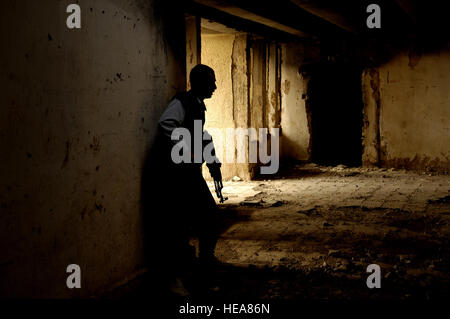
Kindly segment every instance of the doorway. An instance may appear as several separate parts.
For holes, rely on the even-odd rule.
[[[361,70],[355,65],[350,62],[331,62],[320,63],[310,70],[311,77],[308,87],[308,104],[311,115],[311,156],[313,162],[324,165],[336,165],[343,164],[347,166],[360,166],[362,157],[362,113],[363,107],[361,85]]]

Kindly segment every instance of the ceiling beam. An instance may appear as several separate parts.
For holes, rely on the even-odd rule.
[[[234,16],[247,20],[249,20],[266,26],[301,38],[310,38],[311,35],[295,28],[286,25],[268,18],[254,13],[250,11],[237,6],[232,4],[232,2],[228,2],[217,0],[194,0],[194,2],[199,4],[213,8]]]
[[[285,41],[300,40],[307,40],[311,38],[301,38],[292,34],[288,33],[248,20],[232,15],[217,9],[190,1],[186,1],[183,5],[183,8],[186,13],[190,15],[196,16],[225,25],[225,26],[236,30],[239,32],[251,33],[265,38],[271,40],[275,40],[283,42]]]

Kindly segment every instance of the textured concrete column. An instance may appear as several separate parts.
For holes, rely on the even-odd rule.
[[[299,74],[299,69],[305,62],[306,55],[312,55],[313,48],[305,48],[304,44],[291,43],[282,46],[281,92],[281,116],[282,138],[282,157],[297,160],[310,160],[310,126],[309,128],[307,109],[305,105],[307,80]]]
[[[188,90],[190,89],[189,76],[190,71],[193,67],[201,62],[201,43],[200,22],[200,18],[195,16],[186,16],[185,20],[186,22],[186,83],[186,87]]]
[[[249,69],[248,62],[249,58],[247,53],[248,41],[248,34],[237,34],[234,40],[233,46],[231,72],[233,96],[233,120],[235,128],[248,128],[251,123],[250,119],[249,90]],[[237,163],[232,171],[234,175],[236,175],[244,179],[249,179],[253,176],[249,169],[250,165],[245,163]],[[247,151],[245,155],[246,160],[248,160],[248,142],[246,146]]]
[[[281,68],[281,60],[280,53],[281,51],[279,46],[275,44],[269,44],[266,49],[267,54],[266,55],[266,109],[264,122],[266,127],[270,130],[272,128],[279,128],[281,123],[281,98],[280,94]]]
[[[369,166],[380,164],[380,153],[379,155],[380,139],[379,121],[380,113],[380,92],[379,88],[380,84],[379,73],[377,69],[366,69],[362,75],[362,89],[364,105],[363,116],[363,126],[362,130],[363,142],[363,150],[362,159],[363,165]]]

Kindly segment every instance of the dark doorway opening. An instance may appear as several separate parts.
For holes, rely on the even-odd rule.
[[[334,165],[343,164],[349,166],[360,166],[362,162],[362,113],[363,107],[361,85],[361,68],[350,62],[326,62],[315,65],[310,71],[310,80],[308,86],[308,107],[311,113],[311,156],[313,162],[325,165]]]

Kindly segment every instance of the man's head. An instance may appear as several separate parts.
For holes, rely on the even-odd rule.
[[[216,81],[215,77],[214,70],[208,66],[202,64],[198,64],[191,70],[190,75],[191,90],[201,99],[210,98],[217,87],[215,83]]]

